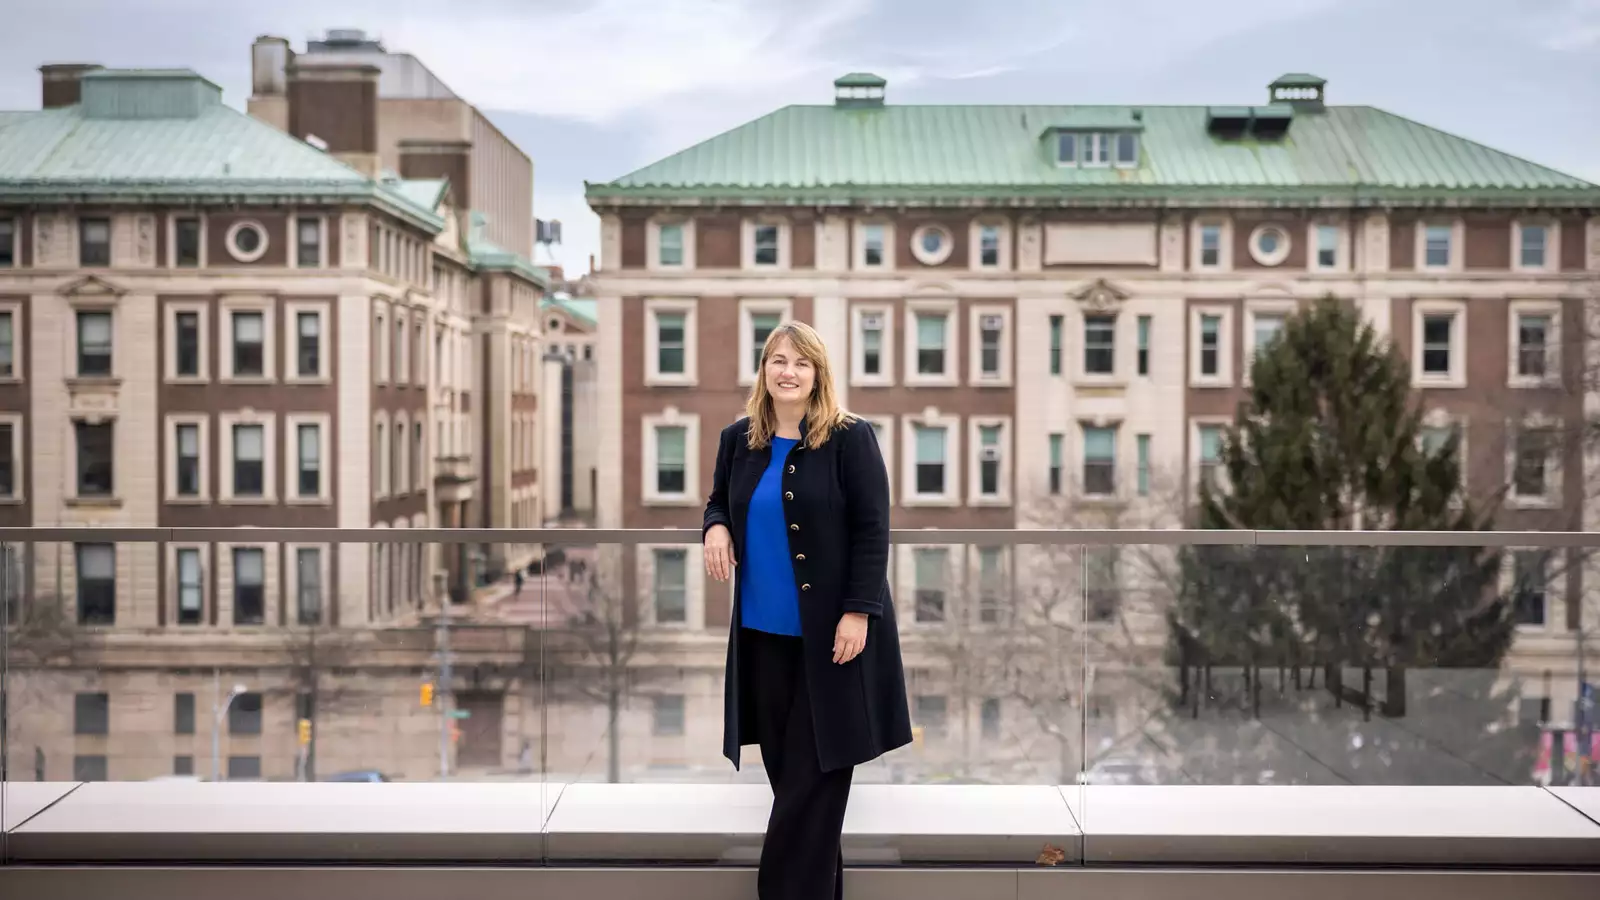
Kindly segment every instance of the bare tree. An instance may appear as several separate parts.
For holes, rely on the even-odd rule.
[[[277,650],[288,676],[276,693],[288,695],[294,703],[296,720],[307,719],[313,724],[300,766],[300,781],[317,780],[317,751],[320,738],[318,722],[336,719],[350,713],[359,713],[365,699],[349,680],[340,678],[339,674],[352,672],[361,665],[359,650],[354,645],[354,634],[318,623],[302,627],[291,627],[284,635]]]

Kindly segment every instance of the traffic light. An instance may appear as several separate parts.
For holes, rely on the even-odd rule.
[[[431,683],[423,683],[420,687],[420,705],[426,707],[432,705],[434,694],[434,685]]]
[[[307,746],[311,742],[312,732],[312,723],[310,719],[304,718],[298,719],[298,738],[301,746]]]
[[[461,736],[460,724],[454,720],[449,723],[449,739],[452,745],[459,743]]]

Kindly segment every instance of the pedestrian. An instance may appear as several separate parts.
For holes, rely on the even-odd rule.
[[[514,572],[514,595],[520,597],[524,582],[524,577],[521,570],[519,569]]]
[[[854,767],[911,742],[912,736],[894,608],[888,585],[889,493],[887,472],[872,426],[840,408],[824,342],[810,326],[787,322],[773,331],[764,345],[758,377],[748,399],[746,416],[722,431],[702,534],[707,574],[717,581],[735,580],[725,678],[724,754],[738,769],[742,745],[758,744],[774,798],[760,859],[757,894],[763,900],[840,900],[843,888],[842,829]]]

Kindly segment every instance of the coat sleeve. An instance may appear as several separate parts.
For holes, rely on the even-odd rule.
[[[731,511],[729,505],[729,482],[734,450],[734,442],[737,424],[724,429],[721,435],[715,464],[711,491],[708,497],[703,517],[702,540],[711,527],[720,524],[732,531]]]
[[[889,492],[887,472],[876,437],[869,423],[857,420],[842,434],[841,471],[847,512],[848,544],[848,578],[843,596],[843,611],[862,613],[874,617],[883,615],[882,597],[887,578],[889,547]]]

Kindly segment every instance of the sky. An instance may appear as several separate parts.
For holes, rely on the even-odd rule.
[[[0,31],[0,109],[37,109],[39,64],[88,61],[109,66],[191,67],[223,86],[225,101],[242,109],[249,94],[249,45],[261,33],[286,37],[297,50],[329,28],[359,28],[379,37],[389,50],[413,53],[460,95],[475,103],[535,160],[535,215],[563,221],[564,243],[536,261],[560,263],[576,276],[598,252],[598,221],[583,201],[584,182],[606,181],[790,103],[830,103],[833,77],[865,69],[887,77],[889,103],[1043,103],[1232,104],[1265,102],[1267,83],[1284,72],[1310,72],[1326,78],[1328,103],[1375,105],[1600,183],[1600,0],[990,0],[451,0],[275,0],[59,0],[49,7],[2,0],[8,27]]]

